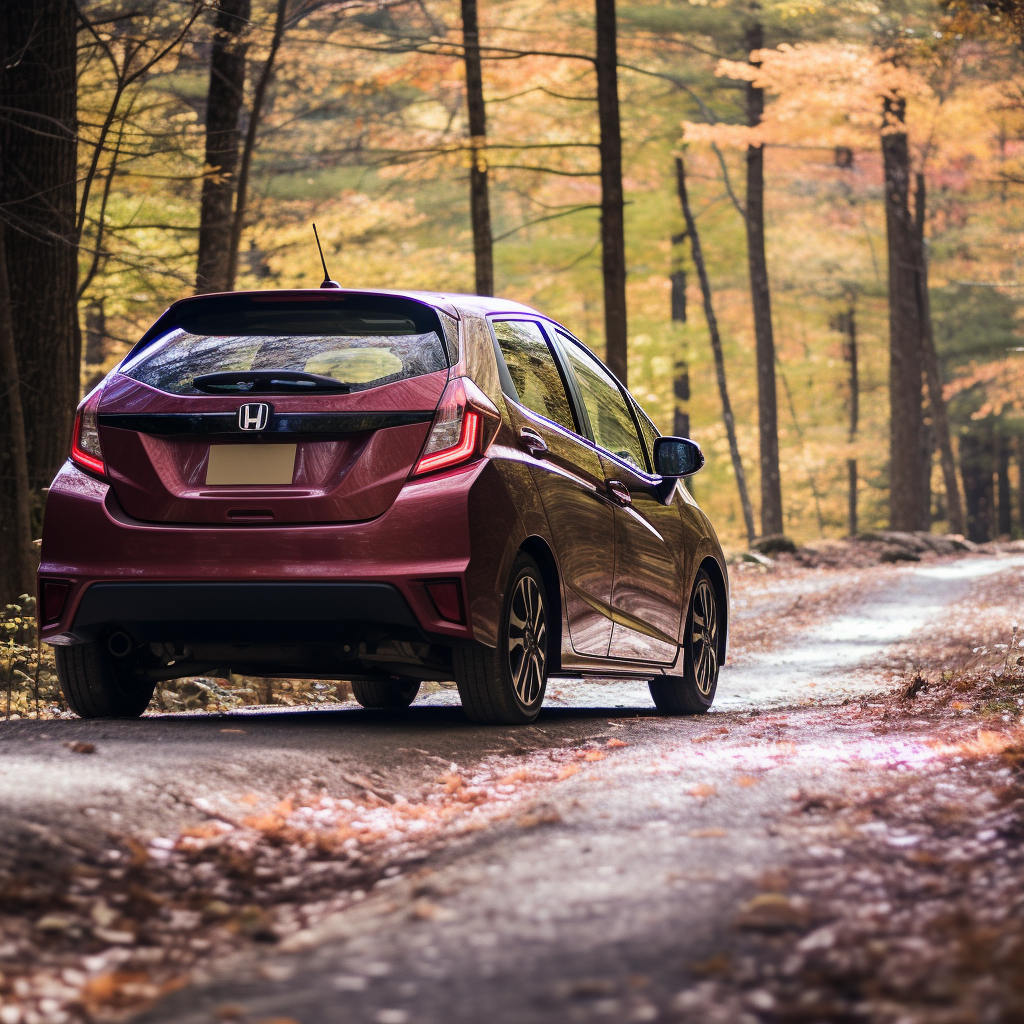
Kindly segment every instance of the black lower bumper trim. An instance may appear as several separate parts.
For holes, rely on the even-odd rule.
[[[346,582],[140,582],[94,583],[85,590],[70,632],[85,641],[116,629],[124,630],[138,642],[209,639],[227,642],[263,642],[290,638],[323,636],[325,632],[339,633],[368,626],[397,627],[419,631],[419,624],[400,591],[391,584]]]

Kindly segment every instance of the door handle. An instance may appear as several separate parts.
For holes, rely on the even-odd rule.
[[[606,486],[609,496],[618,504],[622,506],[627,506],[631,505],[632,501],[630,492],[628,488],[622,481],[616,480],[608,480]]]
[[[520,439],[523,446],[532,456],[539,457],[548,451],[548,446],[539,433],[528,427],[523,427],[520,431]]]

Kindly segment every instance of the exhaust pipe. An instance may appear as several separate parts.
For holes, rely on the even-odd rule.
[[[109,638],[107,646],[111,654],[117,658],[123,658],[129,655],[133,648],[133,643],[130,637],[123,631],[113,633]]]

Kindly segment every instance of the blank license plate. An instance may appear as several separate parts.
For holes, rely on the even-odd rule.
[[[207,485],[275,485],[292,484],[296,451],[296,444],[235,444],[235,445],[210,445],[206,481]]]

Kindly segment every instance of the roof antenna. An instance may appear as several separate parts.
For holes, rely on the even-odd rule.
[[[330,277],[326,264],[320,241],[318,235],[315,223],[312,224],[315,237],[324,271],[325,277],[319,288],[335,288],[340,289],[340,285]]]

